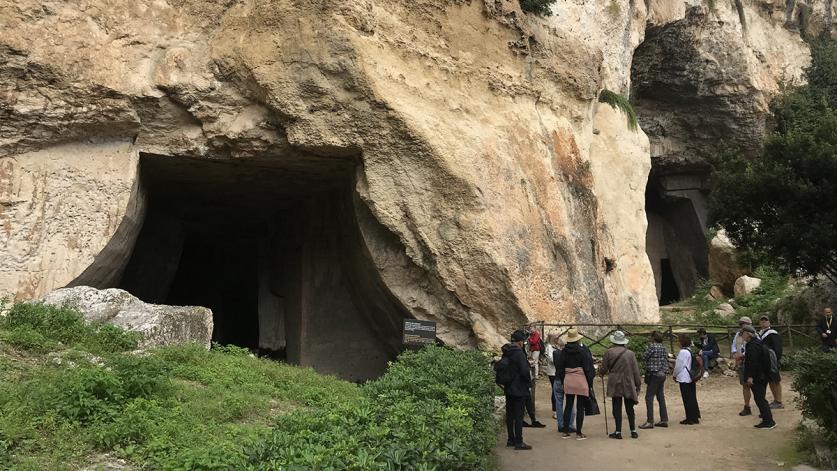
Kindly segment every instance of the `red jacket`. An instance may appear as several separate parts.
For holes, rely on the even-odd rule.
[[[539,331],[535,330],[531,334],[528,341],[529,343],[529,347],[530,351],[541,351],[540,339],[541,339]]]

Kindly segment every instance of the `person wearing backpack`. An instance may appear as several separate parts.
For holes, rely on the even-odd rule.
[[[744,363],[744,371],[747,385],[751,389],[753,398],[760,412],[761,422],[754,427],[761,429],[771,429],[776,427],[770,406],[766,399],[766,389],[770,380],[771,368],[770,350],[758,338],[755,329],[751,326],[745,326],[741,333],[746,343]]]
[[[622,407],[623,401],[628,419],[631,438],[638,439],[634,407],[637,403],[641,386],[641,381],[639,367],[634,352],[627,349],[628,340],[623,331],[617,331],[609,338],[613,346],[606,351],[603,357],[600,374],[608,376],[606,396],[612,398],[612,409],[615,422],[615,431],[608,435],[613,439],[622,439]]]
[[[502,359],[495,365],[496,381],[504,390],[506,401],[506,422],[508,437],[507,446],[513,447],[517,450],[531,450],[531,446],[524,443],[522,434],[525,403],[528,397],[531,378],[529,365],[526,354],[523,349],[527,336],[522,330],[517,330],[511,336],[511,342],[502,347]]]
[[[771,327],[769,316],[764,313],[760,318],[760,325],[761,329],[758,333],[758,339],[768,348],[774,352],[777,370],[778,371],[783,351],[783,346],[782,339],[779,333]],[[781,374],[776,374],[771,376],[769,384],[770,389],[773,396],[773,400],[770,404],[771,409],[783,409],[782,395]]]
[[[695,425],[700,423],[700,412],[696,392],[696,383],[701,377],[703,372],[697,356],[690,349],[692,342],[690,337],[685,334],[680,334],[678,338],[681,349],[678,354],[673,372],[674,379],[679,385],[685,411],[686,417],[680,424],[685,425]]]

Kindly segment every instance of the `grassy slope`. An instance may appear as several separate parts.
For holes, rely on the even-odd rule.
[[[303,369],[252,357],[246,350],[225,347],[207,352],[196,345],[155,350],[145,355],[131,354],[136,339],[115,329],[84,326],[69,315],[47,324],[42,317],[56,313],[44,311],[25,314],[14,326],[7,319],[0,323],[0,429],[0,469],[52,470],[73,469],[122,458],[137,466],[152,469],[194,469],[221,468],[242,460],[248,445],[267,436],[270,425],[276,417],[301,408],[327,408],[338,399],[350,401],[361,394],[358,386]]]

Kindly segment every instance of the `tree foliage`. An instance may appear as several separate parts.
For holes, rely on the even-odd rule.
[[[533,13],[544,16],[551,16],[551,5],[555,3],[558,0],[519,0],[520,5],[522,10],[526,12]]]
[[[713,158],[712,191],[710,207],[712,219],[726,230],[731,239],[739,246],[791,273],[807,275],[825,275],[837,281],[837,156],[837,42],[828,37],[811,41],[812,64],[806,71],[807,85],[789,88],[770,106],[777,127],[758,156],[752,158],[734,150],[728,150]]]

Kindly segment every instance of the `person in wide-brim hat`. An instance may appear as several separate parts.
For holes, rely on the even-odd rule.
[[[611,343],[618,345],[628,345],[629,341],[624,332],[620,331],[616,331],[610,338]]]
[[[582,339],[582,335],[578,332],[578,330],[574,328],[570,328],[567,332],[567,336],[566,341],[568,343],[577,342],[581,340]]]

